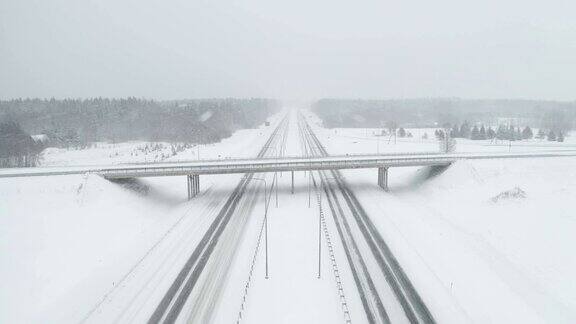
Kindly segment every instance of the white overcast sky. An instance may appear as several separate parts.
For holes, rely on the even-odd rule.
[[[552,0],[379,0],[282,0],[27,0],[0,0],[0,98],[31,97],[119,97],[132,96],[162,99],[209,97],[268,97],[291,98],[346,97],[396,98],[417,97],[524,98],[576,100],[576,1]]]

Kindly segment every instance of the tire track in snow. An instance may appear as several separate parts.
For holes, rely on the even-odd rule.
[[[227,225],[245,191],[248,184],[252,178],[254,174],[247,174],[236,187],[220,212],[209,228],[196,248],[183,267],[149,319],[148,323],[171,323],[175,322],[197,282],[203,270],[219,239]],[[288,119],[285,117],[278,125],[265,144],[258,155],[259,159],[264,156],[282,128],[287,126]]]
[[[157,249],[160,244],[164,242],[169,235],[181,224],[185,217],[191,209],[191,206],[178,218],[174,224],[170,226],[168,230],[137,260],[134,264],[118,281],[112,288],[105,293],[102,297],[88,312],[80,321],[80,323],[84,323],[89,320],[92,315],[106,302],[110,299],[113,294],[124,285],[124,284],[139,268],[146,259]],[[211,189],[212,188],[208,188],[202,195],[206,195],[210,193]]]
[[[330,171],[333,177],[336,181],[337,187],[344,198],[348,207],[352,214],[356,225],[360,231],[383,275],[401,306],[405,315],[410,323],[435,323],[431,314],[389,248],[352,192],[348,187],[338,171]],[[300,116],[301,128],[304,135],[307,139],[307,143],[312,153],[316,152],[320,155],[328,155],[326,151],[310,127],[305,120],[303,116]],[[334,201],[337,202],[337,198],[330,183],[328,183],[329,190],[325,190],[327,195],[332,194]],[[363,303],[370,320],[375,318],[370,307],[366,307],[367,303]],[[363,294],[361,286],[357,284],[360,294]],[[326,177],[324,171],[318,173]],[[346,236],[340,235],[344,242]],[[342,214],[341,209],[338,209],[338,214]],[[335,222],[338,217],[334,216]],[[332,209],[334,215],[335,210]],[[355,267],[351,264],[351,268]]]

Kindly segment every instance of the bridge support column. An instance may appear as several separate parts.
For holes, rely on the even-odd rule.
[[[187,178],[187,195],[189,201],[191,198],[191,190],[192,176],[189,175],[185,178]]]
[[[378,185],[387,192],[389,191],[388,184],[388,167],[381,167],[379,168],[378,169]]]
[[[187,178],[187,182],[188,200],[190,200],[196,196],[199,192],[200,190],[200,186],[199,175],[188,175]]]
[[[291,193],[294,194],[294,171],[291,171],[292,182],[291,183]]]

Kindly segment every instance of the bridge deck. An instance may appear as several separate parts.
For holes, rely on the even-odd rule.
[[[250,159],[232,159],[138,164],[129,164],[102,166],[39,167],[35,168],[22,168],[0,169],[0,178],[7,177],[19,177],[65,175],[92,173],[111,179],[164,176],[218,174],[261,172],[293,171],[339,169],[421,166],[444,165],[450,164],[458,160],[475,159],[498,159],[556,157],[576,156],[576,151],[548,151],[546,152],[514,153],[453,153],[449,154],[429,153],[409,153],[382,155],[356,155],[317,157],[293,157]]]

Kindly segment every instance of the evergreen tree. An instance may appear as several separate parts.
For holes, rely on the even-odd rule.
[[[480,132],[477,126],[475,125],[472,129],[470,136],[470,139],[475,140],[479,140],[480,138]]]
[[[406,137],[406,133],[405,129],[401,127],[401,128],[398,129],[398,137],[402,137],[400,138]]]
[[[555,131],[550,130],[547,137],[548,141],[556,141],[557,138],[555,133],[553,132]]]
[[[533,135],[533,133],[530,127],[528,126],[527,126],[523,129],[522,134],[522,139],[532,139]]]
[[[517,127],[515,133],[514,132],[515,140],[519,140],[523,139],[522,135],[522,131],[521,131],[520,127]]]
[[[460,136],[459,130],[457,126],[455,125],[452,129],[451,127],[449,134],[451,138],[459,138]]]
[[[485,140],[487,137],[486,130],[484,125],[482,125],[479,131],[479,139],[481,140]]]
[[[508,139],[508,132],[505,126],[501,125],[500,125],[497,130],[496,134],[496,138],[500,140],[504,140]]]
[[[438,130],[440,129],[436,130],[435,135],[438,140],[441,140],[445,138],[445,134],[443,130]]]
[[[514,126],[510,125],[509,126],[507,130],[506,137],[505,139],[512,141],[516,140],[516,137],[515,130]]]
[[[459,135],[462,138],[470,138],[470,126],[466,120],[461,126],[460,128]]]
[[[557,137],[557,142],[564,142],[564,135],[562,131],[559,131],[559,133]]]
[[[76,130],[71,128],[66,131],[66,132],[63,138],[63,143],[64,141],[65,146],[70,147],[80,148],[82,147],[81,143],[80,138]]]
[[[490,126],[487,131],[486,135],[488,139],[494,139],[496,137],[496,133]]]
[[[537,139],[544,139],[546,135],[544,131],[542,130],[544,129],[539,129],[539,130],[536,136]]]

